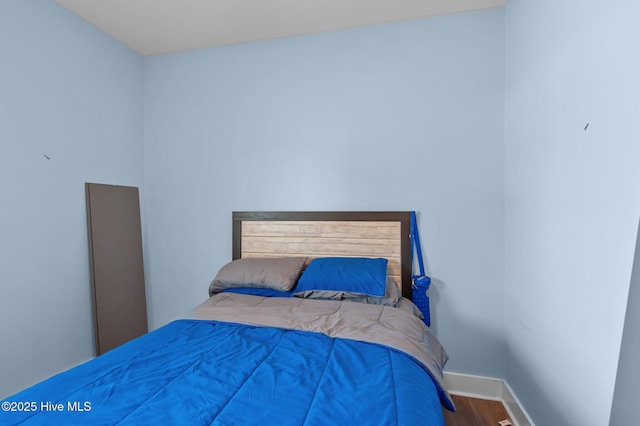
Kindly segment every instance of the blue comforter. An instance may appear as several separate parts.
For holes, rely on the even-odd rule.
[[[394,349],[375,344],[328,337],[317,333],[198,320],[178,320],[81,365],[51,378],[4,400],[0,420],[1,425],[24,424],[68,425],[77,424],[271,425],[443,425],[442,408],[434,383],[423,367],[412,358]]]

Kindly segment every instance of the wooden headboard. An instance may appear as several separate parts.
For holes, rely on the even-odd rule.
[[[388,259],[388,275],[395,279],[402,291],[404,297],[411,299],[411,257],[410,228],[410,212],[327,212],[233,212],[233,260],[245,257],[307,256],[310,258],[335,256],[368,257],[380,257]]]

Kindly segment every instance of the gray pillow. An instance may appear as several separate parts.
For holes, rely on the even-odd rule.
[[[311,299],[342,300],[391,306],[395,306],[401,298],[401,293],[395,281],[391,278],[387,278],[384,296],[376,296],[365,294],[345,291],[327,290],[309,290],[295,293],[293,296]]]
[[[307,257],[284,257],[282,258],[244,258],[235,260],[223,266],[219,271],[211,283],[209,289],[209,296],[229,288],[245,287],[258,288],[267,288],[279,291],[289,291],[294,287],[305,265]]]

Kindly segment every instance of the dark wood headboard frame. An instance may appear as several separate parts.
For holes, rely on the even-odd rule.
[[[411,299],[411,275],[412,275],[410,229],[410,212],[354,212],[348,211],[282,212],[232,212],[232,221],[233,238],[232,247],[232,259],[237,259],[241,258],[242,225],[242,221],[357,221],[400,222],[401,236],[400,246],[401,254],[401,285],[403,297]]]

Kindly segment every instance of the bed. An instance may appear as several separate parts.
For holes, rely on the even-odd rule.
[[[233,212],[232,217],[233,234],[232,261],[219,270],[209,286],[209,297],[188,315],[69,370],[52,377],[2,401],[0,424],[80,424],[335,425],[352,424],[395,425],[443,425],[442,408],[456,409],[443,384],[442,369],[447,360],[446,352],[420,318],[420,313],[411,302],[411,260],[409,236],[410,212]]]

